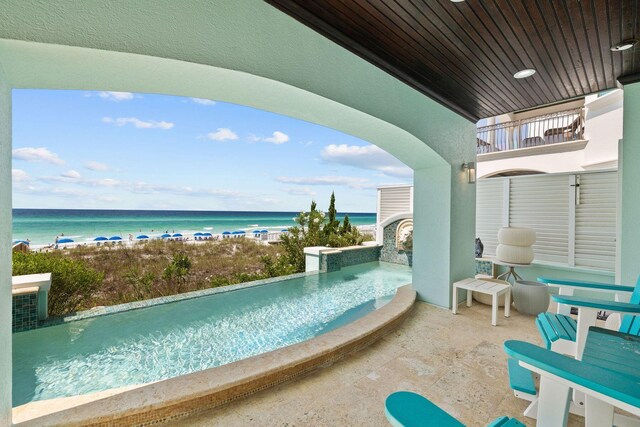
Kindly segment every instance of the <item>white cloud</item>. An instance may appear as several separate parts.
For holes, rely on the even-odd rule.
[[[228,128],[218,128],[216,132],[211,132],[206,135],[206,139],[217,141],[234,140],[238,140],[238,135],[234,132]]]
[[[78,172],[74,170],[70,170],[61,174],[62,177],[76,180],[81,178],[81,174]]]
[[[24,170],[18,169],[12,169],[12,181],[15,182],[25,182],[30,180],[31,179],[29,175]]]
[[[105,123],[112,124],[116,126],[124,126],[127,124],[133,124],[136,128],[145,129],[157,129],[168,130],[174,127],[175,123],[164,121],[156,121],[152,120],[144,121],[139,119],[135,117],[115,118],[105,117],[101,120]]]
[[[325,147],[321,152],[322,159],[328,162],[341,164],[355,167],[363,169],[379,171],[389,176],[408,178],[412,177],[413,171],[397,159],[375,145],[361,146],[350,146],[346,144],[332,144]]]
[[[195,103],[207,106],[210,106],[215,105],[215,101],[207,99],[199,98],[193,98],[192,96],[191,100]]]
[[[58,176],[43,176],[36,179],[43,182],[76,184],[78,185],[90,187],[114,187],[123,185],[120,181],[111,178],[99,179],[89,179],[83,178],[77,171],[71,170],[70,171],[63,173]]]
[[[367,188],[376,188],[375,184],[370,183],[369,179],[365,178],[342,176],[329,176],[307,177],[288,177],[282,176],[277,178],[277,181],[284,183],[297,185],[328,186],[345,186],[358,189]]]
[[[45,162],[54,164],[61,165],[65,163],[57,154],[50,151],[44,147],[34,148],[36,147],[22,147],[24,148],[12,149],[12,155],[13,159],[22,160],[30,162]]]
[[[286,188],[284,191],[289,194],[293,195],[302,196],[316,196],[317,192],[312,190],[307,187],[303,187],[305,188]]]
[[[274,131],[271,137],[266,138],[262,139],[266,142],[268,142],[279,145],[289,141],[290,140],[289,136],[284,133],[279,131]]]
[[[84,167],[87,169],[95,171],[106,171],[109,169],[107,165],[106,164],[94,161],[90,161],[86,163],[85,163]]]
[[[258,142],[260,141],[272,143],[278,145],[288,142],[291,139],[288,135],[280,131],[274,131],[271,137],[261,137],[254,135],[250,136],[248,139],[253,142]]]
[[[134,94],[130,92],[105,91],[103,91],[98,93],[98,96],[104,99],[107,99],[116,102],[126,101],[134,99]]]

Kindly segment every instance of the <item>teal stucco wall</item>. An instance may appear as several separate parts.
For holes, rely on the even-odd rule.
[[[0,64],[0,391],[0,425],[5,426],[11,425],[12,365],[11,339],[12,329],[11,252],[12,232],[12,219],[11,156],[11,90]]]
[[[640,82],[624,86],[623,140],[619,158],[620,182],[620,188],[621,194],[620,198],[619,229],[619,279],[620,283],[634,285],[640,275],[640,125]]]

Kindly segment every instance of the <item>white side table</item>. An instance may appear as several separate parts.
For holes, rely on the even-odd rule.
[[[463,289],[467,290],[467,307],[472,307],[472,296],[473,292],[477,292],[490,295],[492,296],[492,325],[496,327],[497,323],[498,299],[500,295],[505,294],[505,302],[504,317],[510,317],[511,295],[511,287],[508,283],[501,280],[488,280],[469,278],[453,283],[453,299],[452,310],[453,314],[457,314],[458,294],[458,289]]]

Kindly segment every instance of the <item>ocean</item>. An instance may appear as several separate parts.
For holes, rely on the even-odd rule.
[[[151,237],[159,236],[165,232],[178,233],[210,232],[214,234],[228,231],[261,229],[278,230],[296,225],[293,219],[299,212],[214,211],[168,211],[146,210],[89,210],[67,209],[13,209],[13,240],[30,240],[33,245],[46,245],[54,242],[56,236],[64,236],[78,242],[92,241],[97,236],[109,237],[118,235],[126,239],[129,234],[145,234]],[[376,224],[376,213],[348,213],[350,221],[353,225],[365,225]],[[344,213],[337,216],[341,221]]]

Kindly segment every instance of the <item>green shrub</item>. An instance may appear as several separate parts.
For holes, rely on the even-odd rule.
[[[284,251],[284,256],[270,266],[275,275],[281,275],[275,273],[283,271],[289,271],[288,275],[295,272],[301,272],[305,270],[305,261],[304,248],[315,246],[343,247],[361,244],[365,238],[356,227],[352,226],[346,214],[342,224],[336,219],[335,196],[332,192],[328,214],[326,218],[324,212],[318,210],[316,202],[312,201],[309,212],[301,212],[295,220],[297,225],[288,229],[288,233],[281,236],[281,240]]]
[[[51,316],[61,316],[89,307],[93,295],[101,286],[105,275],[89,267],[83,261],[71,259],[61,254],[53,253],[31,253],[13,253],[13,275],[37,274],[42,273],[52,273],[52,285],[49,294],[48,308]]]

